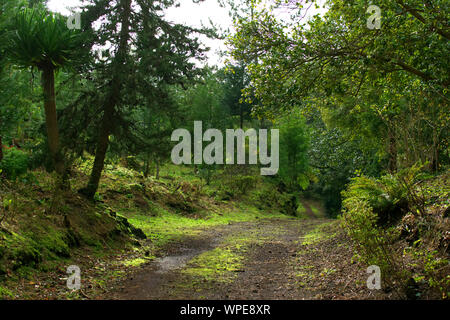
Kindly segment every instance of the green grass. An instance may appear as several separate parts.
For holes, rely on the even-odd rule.
[[[216,213],[210,213],[201,218],[192,218],[173,213],[160,208],[158,216],[149,216],[142,214],[135,214],[128,217],[129,220],[134,226],[142,229],[156,247],[161,246],[172,240],[180,239],[186,236],[194,236],[198,235],[205,229],[222,225],[239,222],[253,221],[257,219],[281,218],[290,219],[284,215],[273,213],[264,213],[253,207],[241,205],[239,209],[224,209],[220,214]]]
[[[14,294],[8,289],[1,286],[0,287],[0,300],[3,299],[9,299],[14,298]]]
[[[306,213],[306,210],[301,202],[300,202],[297,208],[297,213],[300,215],[302,215]]]
[[[198,280],[203,279],[207,281],[228,282],[232,281],[235,276],[237,271],[242,267],[242,263],[244,259],[243,255],[239,252],[243,248],[219,247],[201,254],[190,261],[187,268],[183,269],[182,273],[190,276]]]
[[[325,232],[324,231],[323,229],[330,225],[334,223],[334,221],[330,222],[328,222],[320,224],[304,236],[303,235],[301,244],[305,246],[316,244],[327,239],[329,239],[335,236],[335,233],[330,234]]]
[[[319,212],[319,209],[314,206],[315,205],[310,205],[311,209],[315,216],[318,216]]]
[[[128,260],[123,261],[123,264],[126,266],[131,266],[136,267],[141,265],[147,263],[155,258],[156,257],[150,257],[146,258],[136,258]]]

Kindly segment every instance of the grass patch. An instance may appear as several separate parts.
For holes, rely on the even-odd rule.
[[[213,250],[205,252],[194,258],[190,261],[188,267],[181,272],[185,274],[198,279],[202,279],[208,281],[225,282],[231,282],[236,276],[236,271],[240,270],[244,257],[240,254],[239,254],[234,251],[240,251],[241,247],[218,247]]]
[[[142,229],[156,247],[160,247],[171,241],[179,239],[188,236],[196,236],[202,233],[206,229],[222,225],[226,225],[232,223],[252,221],[259,219],[281,218],[286,219],[291,218],[281,214],[271,213],[264,213],[253,207],[243,205],[238,209],[223,208],[222,213],[209,213],[200,218],[194,218],[185,216],[170,212],[160,208],[158,216],[149,216],[142,214],[136,214],[132,215],[128,218],[131,224],[138,228]]]
[[[318,216],[319,212],[319,209],[313,205],[310,205],[311,209],[315,216]]]
[[[123,262],[124,265],[130,267],[128,266],[137,267],[143,264],[147,263],[152,260],[154,259],[154,257],[151,257],[147,258],[138,258],[127,260]]]
[[[14,298],[14,294],[8,289],[1,286],[0,287],[0,300],[2,300]]]
[[[323,230],[335,222],[333,221],[331,222],[327,222],[319,225],[312,230],[304,236],[302,238],[301,244],[305,246],[316,244],[322,241],[332,238],[337,234],[335,233],[327,233]]]

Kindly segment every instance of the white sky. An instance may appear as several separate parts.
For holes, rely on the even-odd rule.
[[[232,27],[232,20],[228,14],[228,8],[224,8],[220,7],[217,0],[206,0],[198,4],[194,4],[191,0],[180,0],[181,6],[177,8],[170,8],[167,12],[166,19],[173,22],[185,24],[195,27],[200,27],[202,23],[206,26],[209,26],[209,18],[218,27],[224,30],[231,29]],[[224,61],[219,55],[218,51],[227,49],[223,40],[212,40],[205,37],[201,37],[202,42],[211,49],[208,54],[208,65],[223,65]],[[75,8],[80,6],[80,0],[49,0],[48,3],[50,10],[59,12],[66,15],[70,15],[70,11],[66,8]],[[313,8],[308,12],[307,16],[311,16],[319,12],[325,12],[321,9],[317,10]],[[322,4],[325,0],[320,0]]]
[[[195,4],[190,0],[180,0],[181,6],[178,8],[171,8],[167,11],[166,20],[174,22],[189,25],[195,27],[200,27],[202,23],[206,26],[210,26],[209,19],[218,27],[225,30],[231,27],[232,21],[228,14],[228,8],[221,8],[216,0],[207,0],[199,4]],[[219,57],[218,50],[225,50],[226,48],[223,41],[219,40],[212,40],[205,37],[201,37],[201,41],[207,46],[211,48],[208,54],[208,65],[222,65],[224,60]],[[49,0],[48,5],[49,9],[67,15],[71,12],[66,8],[75,8],[80,6],[80,0]]]

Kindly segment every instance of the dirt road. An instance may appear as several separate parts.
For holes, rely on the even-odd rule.
[[[366,276],[364,267],[352,261],[352,252],[347,239],[337,231],[336,221],[325,219],[310,219],[302,220],[285,218],[233,224],[205,230],[201,235],[172,244],[166,248],[164,256],[142,266],[134,273],[116,283],[113,290],[105,294],[101,299],[150,299],[154,300],[187,299],[273,299],[293,300],[306,299],[370,299],[389,298],[386,293],[369,291],[365,284]]]

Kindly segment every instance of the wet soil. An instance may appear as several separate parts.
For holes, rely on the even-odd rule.
[[[386,298],[383,294],[370,292],[365,286],[365,270],[363,266],[356,265],[351,261],[352,252],[345,239],[330,238],[308,246],[302,245],[303,236],[318,226],[332,221],[325,219],[294,220],[273,219],[252,222],[238,223],[207,230],[197,237],[187,238],[172,244],[165,251],[165,256],[146,264],[133,274],[115,284],[114,289],[105,294],[101,299],[154,300],[189,300],[193,299],[250,300],[266,299],[273,300],[331,299],[369,299]],[[188,267],[191,260],[202,253],[212,250],[235,237],[247,236],[249,240],[246,244],[245,257],[242,267],[234,271],[233,280],[224,282],[188,276],[182,271]],[[309,269],[305,280],[305,269]]]

